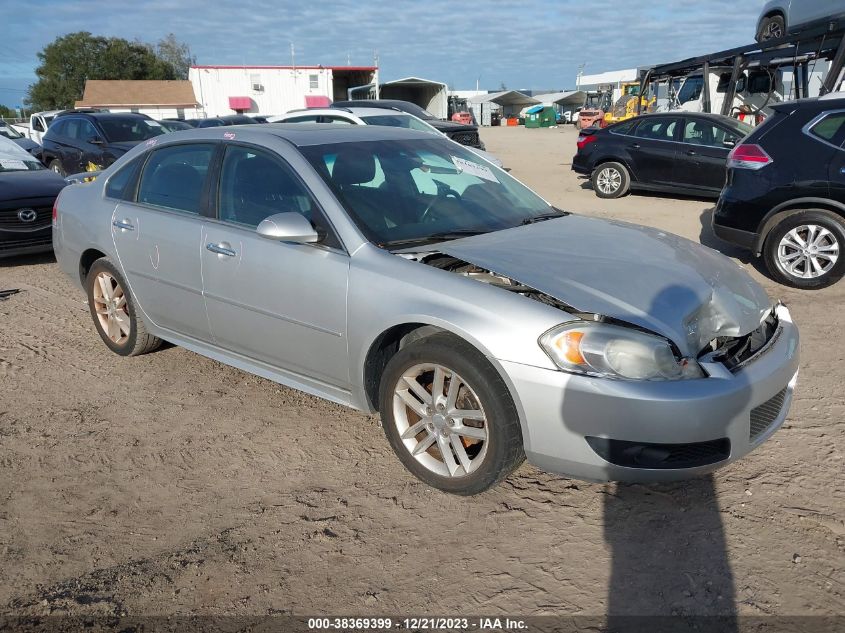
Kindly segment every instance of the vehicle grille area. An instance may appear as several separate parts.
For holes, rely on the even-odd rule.
[[[773,397],[752,410],[750,416],[750,429],[749,438],[752,442],[764,434],[781,415],[787,396],[788,388],[784,388]]]
[[[725,438],[704,442],[681,444],[660,444],[632,442],[587,436],[586,439],[591,448],[604,460],[618,466],[642,469],[682,469],[699,467],[717,463],[729,459],[731,447],[730,440]]]
[[[479,136],[477,132],[457,132],[450,136],[451,140],[463,145],[475,147],[479,145]]]
[[[32,230],[46,227],[51,224],[52,216],[52,207],[23,207],[0,209],[0,229],[25,230]],[[31,212],[35,212],[35,218],[26,222],[21,219],[20,214],[22,211],[30,213],[24,213],[24,217],[31,218]]]
[[[28,248],[43,247],[47,250],[47,247],[52,247],[52,238],[50,234],[45,237],[41,237],[29,239],[16,239],[10,240],[7,238],[0,238],[0,255],[4,254],[5,252]]]

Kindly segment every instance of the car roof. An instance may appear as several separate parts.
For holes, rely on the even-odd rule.
[[[677,117],[682,116],[688,118],[692,118],[719,122],[730,125],[737,125],[741,122],[738,119],[720,114],[714,113],[690,112],[679,110],[674,110],[669,112],[647,113],[626,121],[659,117]]]
[[[201,140],[227,138],[228,139],[238,138],[252,142],[259,141],[261,137],[274,136],[285,140],[298,147],[339,143],[352,143],[374,141],[417,140],[431,140],[435,137],[429,132],[417,131],[399,127],[368,125],[348,125],[301,123],[271,123],[262,125],[242,125],[206,128],[197,128],[168,134],[165,141],[193,139]]]
[[[143,120],[151,120],[148,116],[137,113],[125,112],[82,112],[66,111],[61,118],[63,119],[74,116],[89,117],[98,120],[120,119],[131,118],[135,118]]]

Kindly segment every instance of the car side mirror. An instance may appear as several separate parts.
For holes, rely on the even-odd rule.
[[[294,212],[273,214],[261,221],[256,229],[258,235],[272,240],[296,243],[315,243],[319,241],[318,233],[307,219],[301,214]]]
[[[96,145],[100,145],[104,144],[104,143],[103,139],[97,136],[94,136],[88,139],[88,143]]]

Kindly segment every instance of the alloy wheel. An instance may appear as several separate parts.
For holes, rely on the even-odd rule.
[[[604,168],[599,173],[597,179],[597,186],[602,193],[607,194],[611,194],[617,191],[620,187],[622,183],[622,177],[618,170],[611,168]]]
[[[405,371],[395,387],[393,400],[394,420],[403,445],[420,464],[437,475],[454,478],[467,476],[478,469],[486,457],[489,441],[487,418],[477,394],[468,383],[455,372],[439,364],[418,364]]]
[[[93,293],[95,311],[101,328],[112,342],[122,346],[128,339],[131,332],[131,324],[126,297],[122,288],[115,278],[106,272],[101,272],[94,278]]]
[[[785,234],[778,245],[777,260],[779,267],[787,274],[797,278],[810,279],[818,278],[828,273],[836,264],[839,258],[840,246],[837,236],[823,226],[812,224],[797,226]]]
[[[783,32],[779,23],[772,21],[767,27],[764,33],[763,40],[779,39],[783,36]]]

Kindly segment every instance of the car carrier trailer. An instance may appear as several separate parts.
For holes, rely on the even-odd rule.
[[[839,15],[783,37],[675,62],[642,69],[640,73],[640,94],[648,94],[647,89],[657,96],[660,84],[671,84],[694,74],[701,74],[703,78],[700,111],[709,113],[715,110],[724,115],[733,115],[736,108],[737,86],[753,71],[768,72],[771,80],[785,68],[791,68],[794,75],[789,97],[798,99],[810,96],[810,77],[819,61],[831,62],[820,88],[821,95],[834,91],[840,85],[845,56],[845,15]],[[718,67],[729,78],[719,84],[720,93],[718,99],[714,98],[711,82],[711,71]],[[720,107],[714,109],[714,101],[721,101]],[[643,113],[641,102],[637,114]],[[775,84],[771,85],[770,92],[774,92]],[[762,110],[763,106],[757,108],[757,113]]]

